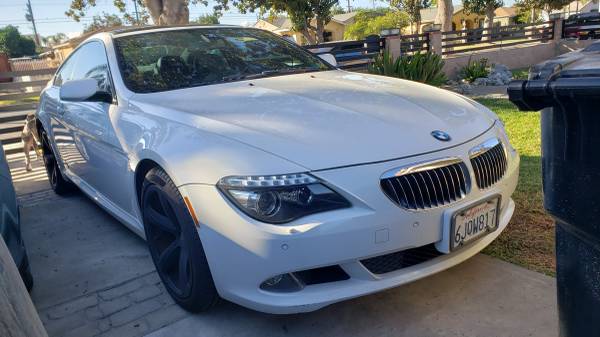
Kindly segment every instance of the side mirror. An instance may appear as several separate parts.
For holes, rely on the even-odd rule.
[[[111,94],[100,90],[96,80],[92,78],[87,78],[85,79],[73,80],[63,83],[60,88],[59,94],[61,100],[78,102],[79,101],[89,101],[112,102],[112,98]]]
[[[337,63],[336,59],[334,55],[330,53],[325,53],[327,54],[320,54],[318,55],[322,60],[335,67],[337,67]]]

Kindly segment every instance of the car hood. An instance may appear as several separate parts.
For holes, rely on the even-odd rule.
[[[493,115],[480,105],[455,93],[414,82],[385,77],[338,71],[326,71],[273,77],[147,94],[136,94],[131,98],[132,102],[145,112],[154,114],[230,138],[284,158],[311,170],[322,169],[401,158],[448,148],[472,139],[490,128],[494,121]],[[435,130],[446,131],[451,137],[450,141],[439,141],[430,134]]]

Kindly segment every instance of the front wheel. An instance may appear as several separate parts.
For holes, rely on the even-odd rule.
[[[170,295],[183,308],[191,312],[205,311],[213,306],[219,299],[212,277],[202,244],[193,220],[178,189],[165,172],[158,168],[153,168],[145,177],[142,188],[142,212],[147,243],[158,274]]]

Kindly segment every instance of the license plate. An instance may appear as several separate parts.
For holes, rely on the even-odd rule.
[[[464,209],[455,213],[452,218],[451,233],[451,250],[458,248],[483,236],[497,229],[498,223],[497,215],[499,210],[500,201],[500,197],[495,197],[476,205]]]

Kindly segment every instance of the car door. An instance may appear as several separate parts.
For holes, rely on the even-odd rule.
[[[67,126],[68,122],[65,118],[63,105],[60,100],[60,87],[67,81],[71,80],[73,67],[79,54],[76,50],[70,55],[68,59],[63,62],[54,79],[51,87],[44,91],[44,98],[41,100],[43,103],[42,109],[48,114],[49,118],[48,130],[49,136],[53,139],[53,143],[55,148],[55,153],[58,153],[59,160],[68,171],[67,163],[63,160],[63,156],[69,153],[69,148],[74,148],[73,140]]]
[[[129,213],[131,212],[128,206],[131,200],[127,187],[129,187],[128,162],[113,129],[111,119],[111,113],[115,113],[118,109],[116,100],[106,101],[92,99],[78,102],[61,101],[63,116],[62,120],[69,130],[69,135],[73,142],[73,147],[65,147],[61,156],[72,173],[95,192],[107,198],[112,204]],[[107,93],[112,97],[116,97],[113,88],[104,44],[100,41],[90,41],[77,50],[78,56],[72,70],[71,80],[92,78],[97,81],[99,91]]]

